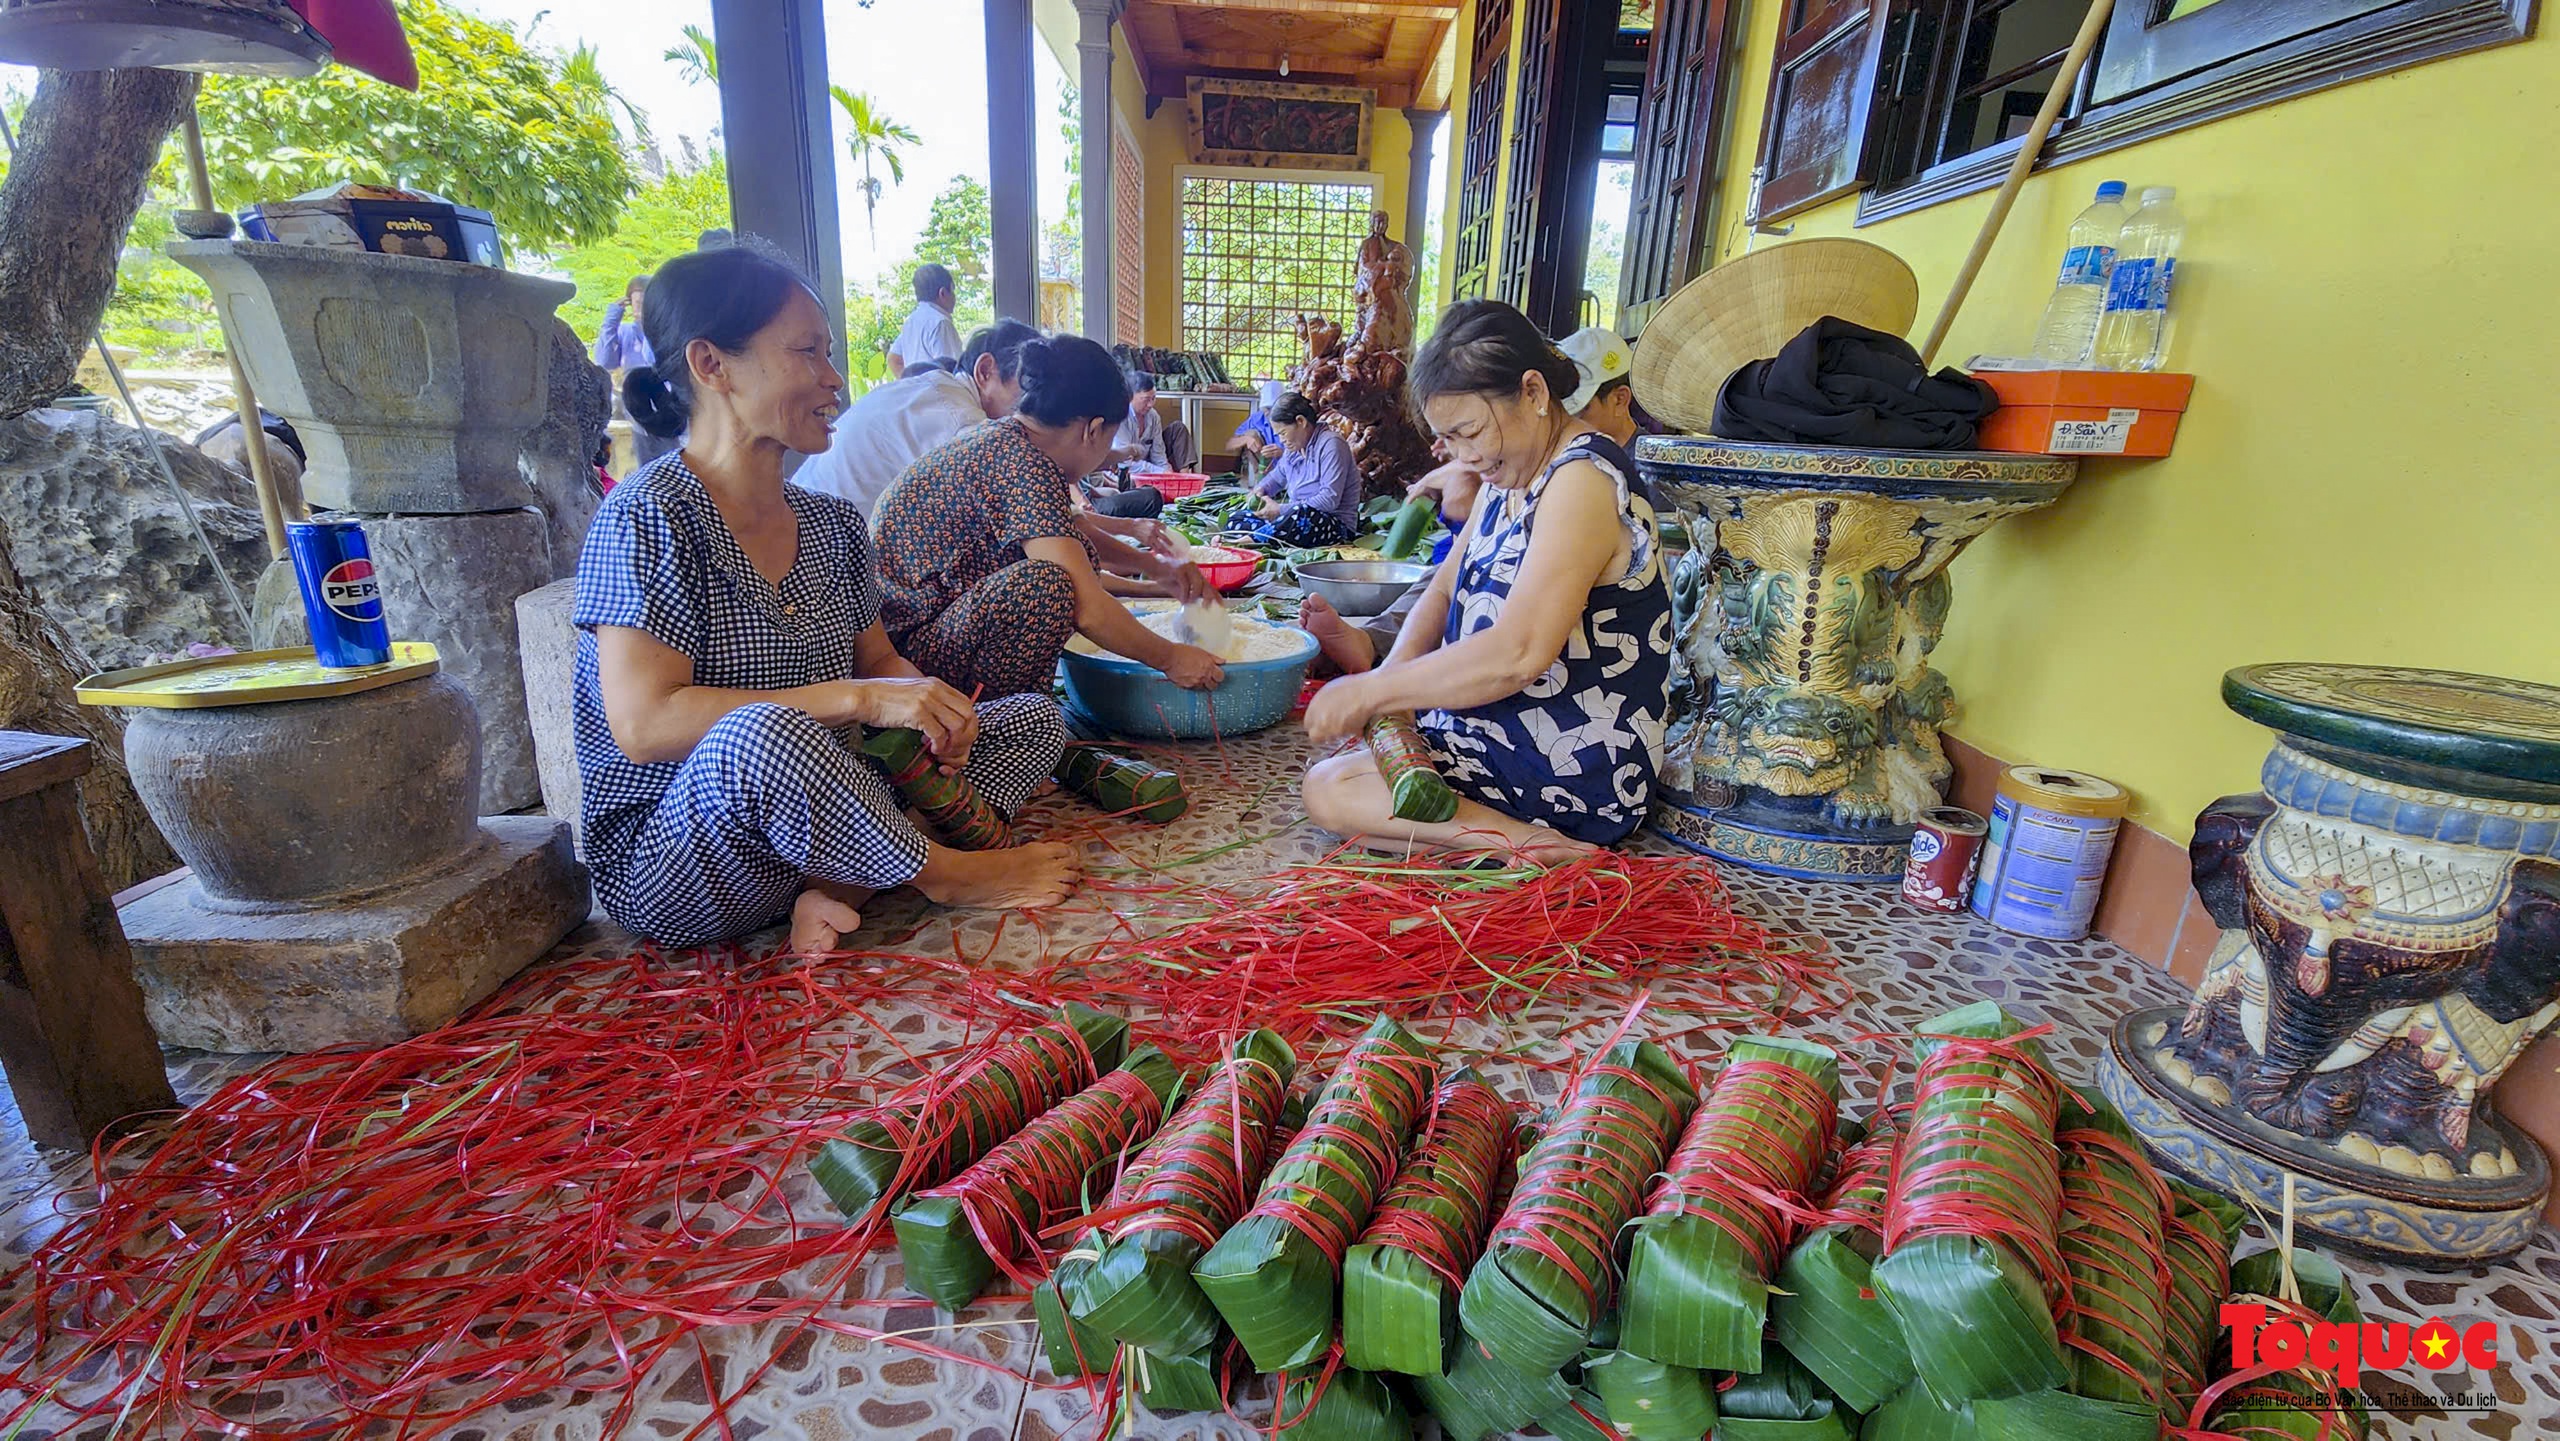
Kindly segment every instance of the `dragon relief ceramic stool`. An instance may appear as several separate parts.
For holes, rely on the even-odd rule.
[[[1758,445],[1674,436],[1639,439],[1635,458],[1665,507],[1678,510],[1694,546],[1673,579],[1683,678],[1655,828],[1677,843],[1757,869],[1820,879],[1898,882],[1904,873],[1913,822],[1939,802],[1952,771],[1937,734],[1956,709],[1949,683],[1927,662],[1942,633],[1953,593],[1947,567],[1968,543],[2005,518],[2053,504],[2076,476],[2076,462],[2029,456]]]
[[[2191,1006],[2141,1011],[2121,1022],[2101,1066],[2101,1085],[2170,1167],[2278,1215],[2290,1200],[2297,1226],[2344,1249],[2419,1265],[2466,1266],[2519,1250],[2537,1228],[2551,1175],[2540,1148],[2494,1110],[2492,1089],[2525,1048],[2560,1015],[2560,688],[2442,671],[2277,663],[2234,670],[2223,681],[2227,705],[2281,735],[2263,767],[2261,793],[2220,799],[2200,814],[2190,855],[2196,890],[2223,933]]]

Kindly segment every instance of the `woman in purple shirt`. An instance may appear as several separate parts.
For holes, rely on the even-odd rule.
[[[1314,406],[1303,397],[1293,393],[1284,396],[1269,414],[1286,450],[1257,491],[1263,498],[1258,511],[1264,522],[1256,533],[1294,549],[1345,544],[1358,534],[1363,483],[1348,442],[1318,419]]]

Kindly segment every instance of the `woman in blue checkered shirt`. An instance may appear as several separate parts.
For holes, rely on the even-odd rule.
[[[989,803],[1010,816],[1050,774],[1064,747],[1063,717],[1045,693],[972,699],[908,665],[886,638],[866,524],[849,503],[784,483],[785,454],[823,452],[842,397],[824,313],[804,282],[784,264],[748,248],[683,256],[660,270],[645,298],[647,335],[658,361],[627,376],[624,397],[634,418],[654,435],[685,438],[683,447],[618,485],[597,515],[578,566],[575,719],[588,856],[604,906],[622,924],[665,945],[698,945],[739,937],[789,917],[794,950],[833,950],[871,893],[911,883],[936,902],[1002,909],[1059,903],[1081,879],[1074,851],[1053,843],[978,854],[953,850],[917,831],[879,768],[854,750],[866,727],[918,729],[945,771],[966,774]]]

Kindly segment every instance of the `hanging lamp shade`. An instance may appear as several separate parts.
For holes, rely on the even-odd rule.
[[[61,70],[152,68],[289,76],[313,75],[331,59],[330,43],[285,0],[0,0],[0,61]]]
[[[417,90],[420,79],[413,54],[391,0],[292,0],[293,6],[334,51],[337,62],[406,90]]]

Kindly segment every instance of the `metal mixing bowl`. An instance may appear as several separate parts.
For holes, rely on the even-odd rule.
[[[1323,596],[1342,616],[1366,619],[1383,613],[1408,589],[1429,575],[1429,567],[1420,564],[1388,561],[1330,561],[1296,566],[1297,577],[1304,590]]]

